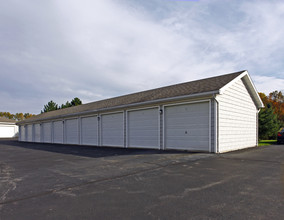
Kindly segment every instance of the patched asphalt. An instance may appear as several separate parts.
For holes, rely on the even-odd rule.
[[[181,151],[165,151],[134,149],[104,148],[97,147],[30,143],[21,143],[15,140],[0,139],[0,220],[21,219],[284,219],[284,145],[275,145],[255,148],[223,154],[192,153]]]

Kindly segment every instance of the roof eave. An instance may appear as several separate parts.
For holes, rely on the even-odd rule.
[[[61,118],[65,118],[78,116],[91,114],[95,114],[101,112],[110,111],[114,111],[120,109],[145,105],[156,104],[162,103],[164,102],[177,101],[185,99],[198,98],[206,97],[210,97],[213,95],[220,94],[220,90],[214,90],[216,91],[212,91],[206,92],[193,94],[181,96],[166,98],[159,99],[148,101],[123,105],[116,106],[107,108],[96,109],[92,110],[79,112],[68,114],[64,114],[56,116],[49,117],[41,119],[32,120],[25,122],[25,120],[15,123],[18,125],[26,124],[30,124],[35,122],[39,122],[51,120],[56,120]]]

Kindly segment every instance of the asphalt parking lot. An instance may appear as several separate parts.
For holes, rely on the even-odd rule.
[[[60,145],[28,143],[21,143],[15,140],[1,139],[0,144],[0,220],[21,219],[284,219],[284,145],[277,145],[261,147],[218,155],[202,153],[129,149],[105,148],[82,146]]]

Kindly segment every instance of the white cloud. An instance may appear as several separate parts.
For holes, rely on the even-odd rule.
[[[220,0],[209,1],[185,2],[166,1],[136,2],[124,0],[120,2],[108,0],[100,1],[83,0],[79,2],[75,0],[48,1],[39,3],[32,0],[23,2],[12,0],[3,4],[0,9],[0,61],[1,75],[5,76],[6,81],[0,81],[0,94],[8,105],[1,107],[13,111],[29,111],[36,114],[51,99],[60,104],[77,96],[82,99],[84,103],[110,97],[176,83],[247,69],[251,74],[259,91],[283,89],[283,81],[284,31],[281,27],[284,19],[284,3],[280,1],[226,1],[226,5]]]
[[[271,76],[262,76],[254,75],[253,77],[255,85],[259,93],[260,92],[264,93],[267,95],[271,92],[275,91],[276,90],[280,91],[284,89],[283,84],[284,86],[284,79],[279,78]]]

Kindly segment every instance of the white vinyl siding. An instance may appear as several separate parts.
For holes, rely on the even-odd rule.
[[[84,145],[98,145],[98,120],[97,116],[93,116],[89,117],[85,117],[81,118],[81,144]]]
[[[231,86],[221,95],[217,96],[217,100],[219,101],[219,152],[223,152],[256,146],[257,140],[257,130],[256,126],[257,126],[256,118],[257,111],[256,107],[242,80],[239,80]]]
[[[124,126],[123,113],[115,113],[111,114],[106,114],[101,116],[101,145],[104,146],[114,146],[123,147],[124,145]]]
[[[46,122],[42,124],[43,128],[43,142],[46,143],[51,143],[51,122]]]
[[[166,106],[164,109],[164,131],[165,149],[181,149],[188,150],[205,151],[209,152],[212,146],[209,146],[210,142],[210,129],[209,131],[210,117],[209,102],[207,100],[206,102],[183,104],[179,105]]]
[[[31,142],[33,141],[33,125],[29,124],[31,125],[27,125],[26,127],[27,131],[27,137],[26,141]]]
[[[158,108],[150,108],[152,109],[148,109],[129,111],[127,115],[127,133],[128,141],[127,143],[128,147],[147,148],[159,149],[159,117],[160,117]]]
[[[63,121],[56,121],[54,122],[53,123],[53,143],[63,143]]]
[[[66,131],[66,144],[79,144],[79,136],[78,123],[78,119],[69,119],[65,121],[66,125],[65,124]]]
[[[34,127],[34,141],[36,142],[40,142],[41,140],[41,133],[40,128],[41,128],[40,124],[35,124]]]

